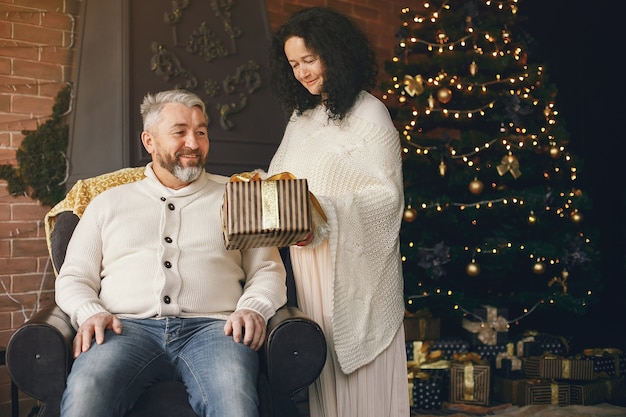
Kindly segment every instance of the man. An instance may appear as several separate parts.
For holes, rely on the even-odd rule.
[[[277,248],[225,251],[220,220],[220,209],[226,177],[206,173],[204,168],[209,148],[205,105],[198,96],[183,90],[172,90],[146,96],[141,106],[144,130],[140,138],[152,161],[146,166],[144,179],[112,188],[100,194],[89,203],[69,243],[65,260],[56,282],[56,302],[71,318],[77,332],[74,342],[74,361],[61,404],[61,416],[123,416],[153,381],[176,378],[184,381],[191,406],[199,416],[254,416],[258,415],[256,385],[258,369],[258,351],[264,342],[267,321],[286,300],[285,271]]]

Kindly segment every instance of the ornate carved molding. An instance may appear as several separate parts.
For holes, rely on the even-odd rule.
[[[200,86],[208,98],[208,106],[212,105],[218,110],[221,128],[228,131],[234,129],[235,125],[230,116],[245,110],[250,96],[262,86],[263,82],[259,64],[251,60],[246,64],[240,64],[234,58],[237,54],[237,39],[242,36],[242,30],[233,23],[232,11],[235,4],[234,0],[210,0],[210,6],[215,15],[214,19],[222,22],[222,28],[214,28],[205,19],[189,34],[187,42],[183,45],[178,45],[178,29],[184,20],[182,15],[191,11],[191,0],[174,0],[172,4],[172,10],[164,12],[165,23],[172,26],[172,49],[168,49],[163,41],[152,41],[150,68],[155,75],[168,83],[172,83],[174,88],[182,88],[194,90]],[[220,65],[238,65],[224,77],[221,83],[210,78],[199,80],[195,73],[184,66],[184,53],[202,58],[206,62],[212,64],[217,60],[221,61]],[[228,38],[229,49],[223,43]],[[206,70],[203,74],[210,74],[214,71]]]

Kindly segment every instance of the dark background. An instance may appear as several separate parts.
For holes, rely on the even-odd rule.
[[[592,198],[593,209],[584,215],[584,221],[591,222],[600,230],[600,241],[597,246],[601,252],[602,268],[605,278],[605,289],[598,304],[590,308],[589,314],[582,317],[569,316],[553,317],[565,333],[576,334],[579,342],[589,347],[604,347],[609,346],[626,348],[626,338],[623,321],[626,317],[625,282],[625,193],[624,152],[623,115],[618,113],[622,110],[623,72],[622,66],[623,36],[615,36],[624,24],[615,5],[605,0],[583,3],[559,0],[523,0],[519,7],[528,18],[524,27],[534,40],[528,59],[536,63],[545,62],[551,82],[558,88],[557,105],[570,136],[570,150],[582,160],[580,175],[583,189]]]

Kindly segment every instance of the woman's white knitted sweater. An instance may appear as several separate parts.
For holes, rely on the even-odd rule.
[[[399,138],[384,104],[368,93],[362,92],[353,108],[343,121],[331,121],[322,105],[291,118],[282,141],[271,163],[268,175],[287,171],[299,178],[306,178],[311,192],[317,197],[328,219],[327,224],[316,224],[315,237],[312,244],[302,249],[313,248],[325,238],[329,239],[334,275],[334,285],[332,318],[335,350],[343,372],[348,374],[371,361],[389,345],[402,323],[404,311],[403,284],[399,247],[399,232],[404,204]]]
[[[252,309],[268,320],[286,301],[285,270],[277,248],[263,248],[247,250],[225,250],[220,215],[224,184],[228,178],[205,173],[198,179],[183,189],[173,193],[159,182],[149,164],[145,179],[113,188],[101,193],[89,203],[71,238],[65,260],[56,281],[56,301],[77,327],[93,314],[106,311],[123,317],[136,318],[162,317],[166,316],[227,318],[236,309]]]

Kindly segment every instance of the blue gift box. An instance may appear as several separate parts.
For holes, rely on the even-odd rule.
[[[592,360],[594,363],[594,373],[610,377],[621,377],[626,376],[626,354],[622,353],[619,349],[607,348],[605,349],[587,349],[583,350],[584,356],[581,358],[588,360]]]
[[[420,376],[409,380],[409,384],[410,404],[411,408],[416,409],[427,410],[440,409],[444,400],[446,393],[444,379],[440,376],[420,372]]]
[[[468,353],[470,346],[468,342],[462,339],[442,339],[433,341],[430,350],[440,350],[444,353],[442,359],[447,360],[452,360],[454,353]]]
[[[496,345],[481,345],[473,346],[471,350],[476,353],[480,354],[481,358],[486,361],[493,365],[498,354],[502,353],[507,352],[507,344],[498,344]]]

